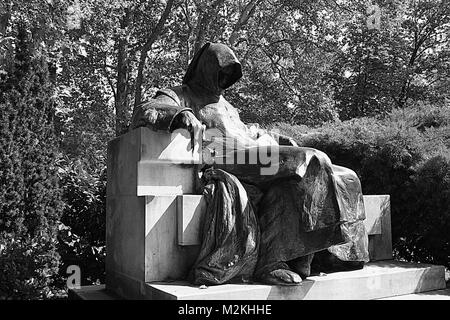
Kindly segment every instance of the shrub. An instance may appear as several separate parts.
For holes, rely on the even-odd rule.
[[[402,213],[402,221],[398,221],[402,228],[402,234],[398,239],[396,247],[399,256],[412,260],[437,264],[443,264],[449,266],[450,256],[450,235],[448,231],[450,228],[450,157],[448,154],[435,156],[424,162],[418,169],[412,179],[412,183],[406,188],[407,202]]]
[[[69,162],[65,160],[61,165],[60,173],[61,181],[63,188],[63,197],[65,205],[60,224],[58,238],[59,242],[58,249],[63,261],[60,271],[61,278],[68,277],[65,273],[69,265],[79,265],[81,272],[81,285],[88,285],[104,283],[105,273],[105,268],[104,264],[106,255],[105,238],[106,196],[106,168],[90,174],[85,167],[80,161]]]
[[[295,138],[300,145],[317,148],[328,154],[334,164],[345,166],[354,170],[360,177],[364,194],[391,194],[392,231],[394,251],[398,257],[409,260],[442,264],[450,267],[449,248],[450,239],[448,234],[450,219],[450,206],[449,161],[450,147],[448,143],[450,136],[450,105],[438,107],[422,104],[405,110],[394,110],[386,119],[366,118],[353,119],[348,121],[327,123],[320,128],[312,129],[281,124],[275,126],[282,132]]]
[[[0,299],[27,299],[51,297],[54,293],[52,289],[52,282],[58,270],[59,256],[56,250],[57,223],[62,209],[61,194],[58,182],[56,163],[58,156],[53,128],[54,102],[52,98],[53,87],[49,80],[47,66],[43,58],[33,56],[25,25],[20,25],[16,50],[15,70],[0,82],[0,271]]]

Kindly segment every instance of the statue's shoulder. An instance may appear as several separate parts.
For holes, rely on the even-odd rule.
[[[181,87],[174,87],[170,88],[158,89],[154,96],[149,100],[143,102],[138,105],[135,109],[145,111],[150,109],[163,110],[176,110],[180,111],[190,109],[185,102],[185,101]]]
[[[155,99],[159,99],[158,98],[167,100],[169,99],[178,106],[181,107],[182,105],[182,100],[179,98],[182,98],[181,91],[182,90],[178,88],[180,87],[174,87],[172,88],[167,88],[158,90],[155,95]]]
[[[151,99],[141,102],[137,107],[141,109],[145,109],[152,108],[160,106],[167,106],[180,107],[181,103],[179,98],[175,91],[169,88],[170,89],[159,89],[156,93]]]
[[[131,121],[130,127],[133,128],[144,126],[159,130],[169,130],[169,129],[174,118],[181,112],[187,110],[192,111],[190,108],[186,108],[176,91],[176,88],[169,88],[167,89],[162,89],[158,90],[153,98],[140,104],[135,107]]]
[[[209,104],[205,106],[199,110],[199,119],[209,127],[222,127],[227,126],[243,128],[245,126],[240,119],[239,115],[238,110],[229,103],[225,98],[221,97],[219,101],[214,103]]]
[[[220,112],[224,112],[230,114],[238,113],[237,109],[230,104],[223,96],[221,96],[219,101],[205,105],[202,109],[202,110],[206,110]]]
[[[201,108],[200,107],[199,113],[200,117],[207,119],[219,118],[224,116],[227,115],[227,108],[225,104],[224,103],[225,100],[221,98],[218,102],[211,103],[206,105]]]

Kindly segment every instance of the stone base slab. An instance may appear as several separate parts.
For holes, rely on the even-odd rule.
[[[415,294],[428,292],[427,299],[433,298],[431,292],[437,292],[436,298],[441,297],[440,293],[445,292],[446,285],[445,280],[445,268],[441,266],[413,263],[391,261],[380,261],[368,263],[362,270],[332,273],[325,276],[314,276],[310,277],[297,286],[273,286],[261,284],[229,284],[209,287],[202,289],[198,286],[193,286],[185,282],[156,282],[146,283],[145,293],[146,299],[189,300],[334,300],[365,300],[395,297],[402,299],[402,295],[407,298],[421,297]],[[101,286],[96,286],[97,290],[93,287],[86,287],[71,290],[70,298],[97,299],[115,298]]]

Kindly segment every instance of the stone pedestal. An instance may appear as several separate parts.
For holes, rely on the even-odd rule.
[[[364,196],[366,215],[365,225],[369,235],[369,251],[371,262],[364,270],[332,275],[322,278],[307,279],[301,286],[293,289],[256,284],[215,286],[203,291],[179,280],[185,278],[200,250],[199,224],[206,207],[203,197],[195,192],[197,166],[201,160],[201,146],[197,141],[192,152],[189,134],[181,132],[174,134],[152,131],[146,128],[139,128],[113,140],[108,145],[108,170],[106,236],[107,253],[106,262],[106,290],[126,299],[248,299],[254,297],[262,299],[324,299],[343,298],[343,292],[347,292],[345,297],[377,298],[426,290],[440,289],[444,283],[442,267],[402,265],[386,263],[379,265],[375,261],[392,259],[389,195],[374,195]],[[384,286],[392,286],[389,291]]]
[[[360,270],[330,273],[325,276],[311,276],[296,286],[274,286],[262,284],[229,284],[218,286],[213,286],[203,289],[184,282],[160,282],[148,283],[148,296],[153,299],[176,300],[369,300],[443,289],[445,288],[444,273],[444,267],[425,264],[420,264],[391,261],[370,262]]]
[[[415,264],[388,260],[384,261],[370,262],[361,270],[334,273],[323,276],[315,276],[309,277],[297,286],[274,286],[262,284],[230,284],[201,288],[190,284],[184,281],[167,282],[149,282],[144,285],[145,298],[155,300],[290,300],[360,300],[383,299],[443,299],[450,300],[450,288],[445,289],[444,267],[425,264]],[[120,299],[117,295],[106,289],[104,285],[90,286],[69,290],[69,299],[98,300]]]
[[[198,245],[179,246],[177,234],[179,226],[177,214],[179,205],[189,206],[189,202],[180,201],[178,195],[193,194],[195,187],[196,164],[200,162],[200,144],[196,144],[192,153],[190,145],[190,135],[181,133],[171,134],[163,132],[155,132],[145,128],[138,128],[111,141],[108,146],[108,167],[106,237],[107,254],[106,261],[106,288],[123,297],[130,298],[145,298],[145,282],[183,278],[197,256],[199,249]],[[184,240],[188,245],[191,238],[197,236],[188,232]],[[194,230],[186,223],[185,230]]]

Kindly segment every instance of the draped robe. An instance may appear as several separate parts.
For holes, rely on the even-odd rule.
[[[207,43],[194,57],[189,66],[181,86],[159,91],[153,99],[138,106],[134,111],[131,128],[146,126],[154,130],[173,131],[184,113],[191,113],[216,135],[208,136],[208,129],[205,136],[203,157],[209,161],[202,180],[202,185],[207,203],[207,210],[202,226],[202,243],[199,256],[192,268],[189,276],[191,281],[198,284],[217,284],[263,278],[265,274],[276,269],[288,269],[288,261],[325,250],[341,261],[368,261],[368,241],[363,222],[365,216],[363,199],[360,182],[355,172],[347,168],[333,165],[326,154],[316,149],[295,146],[290,138],[252,126],[247,126],[240,120],[238,112],[222,95],[222,91],[232,85],[242,76],[241,65],[232,51],[224,45]]]

